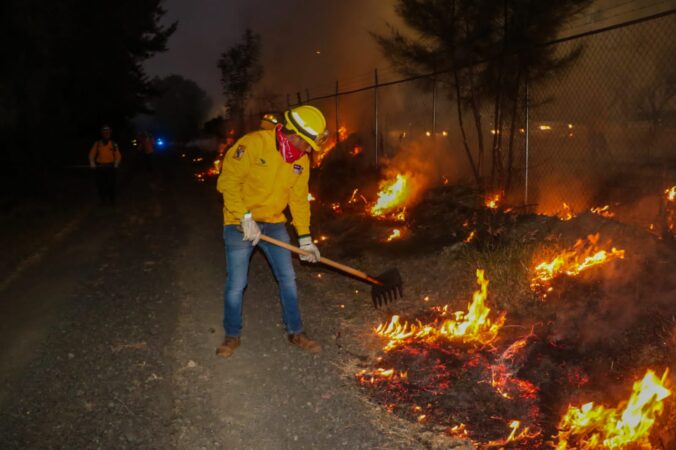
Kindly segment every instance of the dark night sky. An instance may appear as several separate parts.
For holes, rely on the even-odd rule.
[[[185,0],[166,0],[164,6],[167,11],[165,22],[179,20],[178,29],[168,42],[169,50],[147,62],[146,67],[150,75],[164,76],[175,73],[194,80],[211,96],[216,109],[222,100],[217,62],[221,53],[234,44],[247,26],[262,35],[264,78],[257,88],[257,92],[272,92],[285,96],[308,88],[312,96],[328,94],[334,90],[336,78],[341,81],[341,89],[349,89],[371,84],[374,68],[378,67],[383,79],[397,77],[377,48],[368,31],[384,31],[386,22],[402,27],[394,12],[395,0],[200,0],[193,2]],[[563,30],[563,35],[569,35],[655,13],[676,5],[676,0],[597,0],[590,8]]]
[[[179,20],[178,29],[168,42],[169,51],[155,57],[146,64],[149,74],[162,76],[175,73],[194,80],[210,95],[216,105],[221,102],[219,74],[216,64],[221,53],[235,43],[247,26],[262,35],[264,76],[259,88],[286,95],[299,89],[309,88],[312,96],[332,90],[336,79],[363,85],[369,80],[375,67],[383,69],[388,65],[380,54],[368,32],[383,30],[387,21],[396,23],[391,1],[378,0],[326,0],[311,2],[300,0],[275,1],[269,0],[203,0],[196,2],[181,0],[167,0],[163,6],[168,10],[165,21]],[[321,55],[315,54],[319,48]]]

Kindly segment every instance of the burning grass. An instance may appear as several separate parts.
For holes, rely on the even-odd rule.
[[[577,432],[565,419],[568,405],[616,405],[616,417],[622,417],[625,404],[615,392],[631,390],[631,383],[649,368],[670,368],[676,354],[667,343],[676,348],[676,311],[668,293],[676,293],[676,258],[653,236],[615,220],[607,220],[613,213],[606,205],[576,216],[570,207],[571,218],[521,215],[488,205],[477,209],[477,193],[442,185],[412,200],[404,194],[412,178],[397,172],[381,184],[379,194],[353,187],[330,216],[334,225],[345,222],[346,227],[328,242],[342,250],[349,248],[369,259],[355,264],[362,267],[398,265],[406,282],[406,301],[394,304],[386,317],[376,317],[357,301],[341,301],[341,313],[347,317],[340,334],[357,336],[354,344],[362,362],[352,373],[366,394],[386,411],[420,428],[471,441],[479,448],[532,449],[560,447],[565,450],[598,448],[583,443],[595,432]],[[675,441],[658,437],[673,424],[673,404],[668,397],[663,400],[665,414],[654,414],[654,424],[646,435],[625,448],[666,450]],[[469,267],[485,268],[478,280],[479,287],[466,307],[456,300],[469,297],[460,291],[471,285]],[[402,213],[406,205],[405,224],[396,223],[394,213]],[[381,217],[371,213],[379,203]],[[378,245],[357,238],[366,236]],[[579,410],[596,407],[574,406]],[[542,303],[543,294],[551,300]]]
[[[393,180],[387,180],[381,183],[376,202],[370,209],[370,214],[375,217],[384,217],[388,215],[396,216],[402,212],[411,194],[411,189],[409,176],[400,173],[396,175]]]
[[[535,449],[556,448],[569,450],[624,448],[666,450],[674,441],[660,437],[669,429],[674,404],[663,401],[664,414],[654,416],[654,424],[644,436],[625,446],[606,447],[583,444],[591,435],[577,432],[563,422],[567,405],[579,405],[594,399],[594,405],[616,404],[617,417],[621,418],[627,401],[613,401],[615,391],[631,385],[633,375],[649,368],[669,367],[673,352],[661,343],[676,339],[676,322],[669,322],[669,314],[676,313],[673,304],[664,311],[658,302],[635,311],[622,305],[638,289],[647,291],[637,295],[646,300],[671,288],[646,283],[637,288],[631,278],[653,277],[651,257],[639,256],[638,249],[647,252],[649,247],[637,241],[633,247],[616,236],[628,230],[614,221],[603,228],[604,242],[596,231],[568,250],[556,243],[584,233],[584,227],[600,226],[607,219],[594,213],[570,222],[553,218],[536,218],[528,222],[498,222],[507,229],[490,246],[485,245],[486,232],[480,215],[459,224],[463,237],[478,229],[472,241],[449,246],[437,255],[406,263],[415,268],[403,277],[416,285],[406,287],[413,303],[395,304],[397,312],[370,330],[380,341],[381,352],[356,372],[356,380],[368,396],[392,414],[424,428],[442,431],[448,436],[471,441],[475,448]],[[565,261],[577,263],[565,270],[550,271],[555,301],[541,302],[530,288],[535,266],[576,249]],[[489,312],[477,316],[498,325],[483,339],[469,338],[482,334],[444,333],[444,321],[451,321],[450,330],[458,330],[475,303]],[[470,302],[465,310],[440,303],[441,299],[457,299],[459,289],[469,285],[466,266],[485,267],[484,279],[474,295],[481,299],[480,303]],[[603,251],[608,261],[619,261],[625,256],[630,261],[613,264],[601,263],[594,256]],[[448,279],[445,275],[449,270],[466,274]],[[611,247],[609,236],[621,243],[622,249]],[[503,217],[494,213],[482,219],[490,221]],[[639,259],[646,268],[644,273],[635,268]],[[551,256],[537,261],[535,254]],[[616,277],[616,282],[607,281],[608,276]],[[611,335],[603,331],[615,327]],[[609,321],[600,328],[599,320]],[[589,339],[595,334],[604,338]]]
[[[436,316],[431,322],[423,324],[419,319],[416,324],[401,322],[399,315],[394,315],[389,322],[380,324],[375,330],[376,334],[389,340],[384,350],[389,351],[399,346],[421,341],[432,343],[441,340],[458,340],[465,343],[470,343],[474,342],[486,345],[491,343],[496,337],[505,320],[504,315],[500,315],[495,321],[491,321],[489,315],[491,311],[486,304],[488,282],[484,277],[484,271],[479,269],[477,273],[477,282],[481,288],[474,292],[473,299],[468,306],[467,311],[449,312],[449,305],[432,309]]]
[[[542,441],[542,431],[538,422],[541,414],[537,401],[538,388],[528,380],[519,378],[517,373],[524,360],[523,356],[532,333],[501,349],[493,344],[506,318],[501,313],[493,323],[489,318],[491,310],[486,306],[488,282],[482,270],[477,270],[477,281],[479,285],[466,312],[449,313],[449,306],[429,308],[417,321],[417,326],[399,322],[398,315],[373,331],[387,340],[375,369],[361,371],[356,376],[359,383],[371,392],[388,410],[421,423],[445,424],[447,433],[453,436],[469,438],[487,448],[510,446],[539,445]]]
[[[667,378],[668,370],[665,370],[661,378],[658,378],[652,370],[648,369],[642,380],[635,382],[631,396],[617,408],[608,408],[602,405],[595,406],[593,402],[586,403],[580,407],[570,406],[562,418],[559,427],[556,450],[576,449],[583,450],[604,450],[621,449],[630,446],[637,448],[653,448],[649,439],[651,431],[657,419],[664,412],[664,405],[663,400],[671,395],[671,391],[667,387]]]
[[[552,259],[541,262],[535,266],[530,284],[533,291],[538,293],[544,298],[554,290],[553,281],[562,276],[573,277],[595,266],[607,263],[615,259],[623,259],[626,251],[613,247],[608,250],[602,248],[598,245],[600,234],[588,235],[587,240],[579,239],[572,248],[561,252]]]

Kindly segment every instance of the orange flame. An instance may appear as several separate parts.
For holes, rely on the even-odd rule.
[[[345,126],[340,126],[338,130],[338,140],[336,143],[336,137],[332,135],[324,146],[319,150],[313,153],[313,165],[315,168],[320,167],[322,163],[324,158],[336,148],[338,142],[343,142],[348,136],[348,132]]]
[[[570,207],[566,202],[563,202],[562,208],[557,214],[560,220],[565,221],[571,220],[574,216]]]
[[[666,208],[666,226],[669,231],[676,234],[676,186],[672,186],[671,188],[665,190]]]
[[[220,175],[222,161],[220,158],[216,158],[208,169],[199,171],[194,174],[197,180],[204,183],[206,177],[211,177]],[[201,162],[205,159],[202,157],[198,157],[193,159],[194,162]]]
[[[393,229],[390,235],[388,236],[387,241],[388,242],[389,242],[395,239],[399,239],[401,236],[401,231],[398,229]]]
[[[350,154],[352,157],[356,157],[357,156],[363,152],[363,147],[359,145],[355,145],[350,153]]]
[[[579,408],[570,406],[560,421],[558,439],[556,450],[577,449],[575,450],[617,449],[626,448],[629,444],[639,448],[652,449],[648,437],[657,418],[662,412],[664,407],[663,400],[672,394],[666,386],[667,369],[659,379],[652,370],[648,369],[643,379],[634,383],[633,392],[621,411],[622,406],[615,408],[607,408],[602,405],[594,406],[593,402],[586,403]]]
[[[358,380],[361,384],[373,384],[381,380],[391,380],[398,379],[403,380],[407,379],[407,372],[397,372],[393,369],[388,369],[378,368],[372,372],[369,372],[365,370],[361,370],[356,376]]]
[[[666,198],[668,202],[676,202],[676,186],[672,186],[671,188],[665,190],[665,192]]]
[[[533,433],[529,432],[529,427],[524,427],[521,431],[517,432],[521,426],[521,422],[518,420],[512,420],[509,425],[512,430],[510,434],[507,438],[495,441],[490,441],[484,446],[488,448],[493,447],[501,447],[514,442],[520,441],[526,439],[532,439],[540,435],[539,431]]]
[[[493,209],[497,209],[502,201],[502,194],[500,193],[494,193],[496,194],[491,194],[487,196],[484,200],[484,203],[487,208]]]
[[[395,213],[400,208],[404,206],[411,193],[409,177],[403,174],[399,173],[394,180],[386,181],[382,182],[378,194],[378,198],[376,202],[370,209],[370,215],[377,217],[383,217],[388,214]]]
[[[615,217],[615,213],[612,212],[609,205],[605,205],[602,207],[593,207],[589,210],[593,213],[602,216],[602,217],[611,218]]]
[[[472,230],[469,235],[465,238],[464,243],[469,243],[475,238],[476,232],[475,230]]]
[[[436,320],[428,324],[424,324],[419,321],[415,324],[410,324],[405,321],[401,323],[399,315],[394,315],[388,323],[383,323],[374,329],[376,334],[389,340],[384,350],[389,351],[401,344],[417,341],[432,342],[443,339],[448,340],[460,340],[464,342],[473,342],[483,344],[487,344],[495,340],[505,320],[504,313],[493,323],[488,317],[491,310],[485,304],[487,293],[488,280],[484,279],[484,270],[478,269],[476,273],[479,289],[474,292],[472,301],[468,306],[468,310],[448,313],[448,305],[438,309],[441,317],[452,315],[453,319],[447,319],[442,321]]]
[[[536,291],[545,292],[544,297],[553,290],[551,284],[554,279],[562,275],[575,276],[588,269],[615,259],[623,259],[625,255],[625,251],[612,247],[610,251],[600,249],[597,245],[599,238],[599,233],[587,236],[587,241],[578,239],[573,248],[563,252],[550,261],[542,262],[536,266],[534,270],[535,274],[531,280],[530,286],[532,290]]]
[[[364,196],[358,192],[360,190],[357,188],[355,188],[352,193],[350,198],[347,203],[350,204],[355,204],[360,200],[365,204],[369,203],[368,202]]]

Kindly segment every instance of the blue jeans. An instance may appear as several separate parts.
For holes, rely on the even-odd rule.
[[[254,249],[250,241],[243,240],[243,235],[236,225],[224,225],[224,238],[226,255],[227,275],[224,297],[224,327],[226,336],[240,336],[242,325],[242,311],[243,293],[248,283],[248,271],[250,259]],[[290,251],[261,240],[258,245],[265,255],[272,268],[275,277],[278,283],[282,309],[282,318],[288,333],[298,333],[304,330],[300,315],[294,271]],[[258,222],[261,232],[269,236],[288,243],[290,240],[284,223],[268,223]]]

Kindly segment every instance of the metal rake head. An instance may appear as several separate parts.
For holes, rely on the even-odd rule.
[[[378,308],[395,300],[403,297],[403,282],[400,274],[398,270],[395,268],[388,270],[375,278],[380,284],[373,285],[372,292],[373,307]]]

